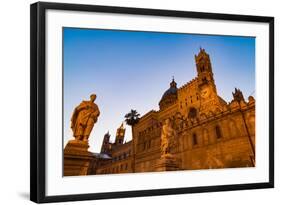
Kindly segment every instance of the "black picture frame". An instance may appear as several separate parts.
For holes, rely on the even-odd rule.
[[[274,188],[274,18],[262,16],[236,15],[212,13],[192,12],[182,11],[135,8],[117,7],[90,5],[75,4],[55,3],[39,2],[31,5],[30,10],[30,103],[30,193],[30,200],[39,203],[84,200],[89,200],[146,196],[180,194],[204,192],[211,192],[252,189],[269,188]],[[46,95],[45,91],[46,85],[45,73],[46,75],[45,60],[45,39],[46,11],[47,9],[61,10],[95,12],[129,14],[177,17],[184,18],[207,19],[254,22],[261,22],[269,24],[269,105],[269,175],[269,181],[261,183],[238,184],[234,184],[215,186],[177,188],[150,190],[133,191],[98,193],[50,196],[46,196],[45,183],[46,172],[45,161],[46,129],[45,125],[46,107]]]

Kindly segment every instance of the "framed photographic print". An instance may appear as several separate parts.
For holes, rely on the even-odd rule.
[[[40,2],[31,5],[31,138],[30,199],[37,203],[65,201],[116,198],[251,189],[274,188],[274,17],[269,17],[133,8]]]

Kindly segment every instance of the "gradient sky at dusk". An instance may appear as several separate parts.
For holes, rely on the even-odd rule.
[[[90,137],[90,151],[99,152],[104,134],[109,131],[111,135],[111,140],[114,140],[116,130],[124,120],[124,115],[131,109],[135,109],[142,115],[153,109],[158,110],[158,104],[163,93],[168,89],[173,75],[179,87],[196,77],[196,72],[194,56],[202,46],[210,56],[217,90],[219,95],[228,102],[232,100],[232,92],[236,86],[242,90],[246,99],[250,94],[254,96],[255,86],[255,37],[243,37],[185,34],[177,34],[153,32],[140,32],[68,28],[64,28],[63,32],[64,42],[63,48],[64,72],[64,146],[72,136],[72,132],[70,128],[70,121],[73,110],[82,100],[88,100],[91,93],[95,93],[97,97],[96,101],[101,113]],[[127,142],[131,137],[131,128],[126,125],[126,136]]]

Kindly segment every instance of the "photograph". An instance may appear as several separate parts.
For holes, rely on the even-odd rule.
[[[30,63],[30,95],[30,199],[38,203],[105,199],[183,194],[273,188],[274,184],[274,17],[245,14],[212,13],[196,11],[159,9],[98,5],[38,2],[30,6]]]
[[[105,175],[174,171],[194,172],[194,170],[219,169],[234,169],[254,168],[256,164],[255,150],[256,146],[255,136],[256,130],[256,112],[255,108],[256,90],[256,40],[255,36],[219,35],[211,34],[141,31],[69,27],[62,27],[62,89],[63,165],[62,176]]]

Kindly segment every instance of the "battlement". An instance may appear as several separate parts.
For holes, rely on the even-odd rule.
[[[189,88],[197,84],[198,80],[198,77],[196,77],[194,78],[185,84],[183,85],[179,88],[178,89],[179,93],[180,92]]]
[[[238,112],[245,112],[255,109],[255,99],[251,96],[249,96],[248,101],[249,102],[243,101],[241,102],[233,101],[226,105],[223,110],[217,110],[213,112],[211,111],[207,113],[199,113],[199,117],[193,119],[185,118],[183,119],[184,123],[184,127],[185,129],[189,129],[200,125],[216,119],[220,119],[225,116]]]

